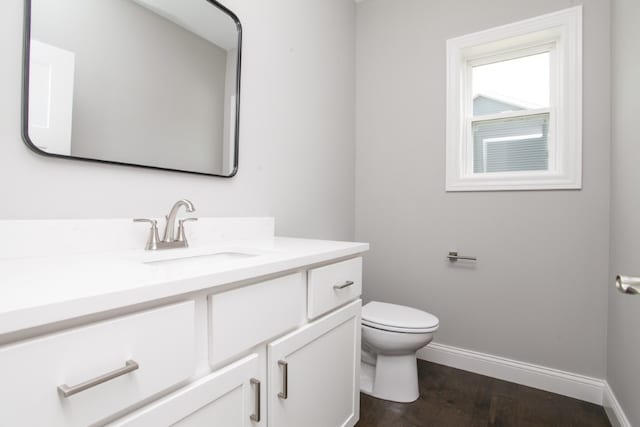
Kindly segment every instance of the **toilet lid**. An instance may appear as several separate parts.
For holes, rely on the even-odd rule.
[[[413,308],[394,304],[378,302],[373,301],[362,307],[362,323],[374,327],[378,327],[382,329],[399,330],[405,330],[426,331],[438,329],[439,321],[437,317],[429,313]]]

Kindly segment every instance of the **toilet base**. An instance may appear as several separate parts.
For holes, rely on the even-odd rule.
[[[361,392],[380,399],[403,403],[408,403],[413,402],[418,399],[419,395],[416,353],[406,355],[383,355],[377,354],[375,362],[375,366],[362,360],[361,365]]]

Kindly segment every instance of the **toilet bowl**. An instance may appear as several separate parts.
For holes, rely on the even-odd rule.
[[[419,398],[416,352],[430,342],[439,325],[438,318],[426,312],[405,306],[378,302],[371,302],[362,307],[362,350],[361,373],[361,392],[381,399],[398,402],[412,402]]]

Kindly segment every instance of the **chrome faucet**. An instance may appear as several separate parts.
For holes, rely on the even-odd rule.
[[[177,237],[175,234],[175,225],[178,212],[180,208],[184,206],[186,210],[186,212],[190,213],[195,211],[193,204],[189,200],[181,199],[175,203],[169,213],[166,217],[166,222],[165,229],[163,237],[163,242],[168,243],[172,242],[177,241]]]
[[[157,220],[151,219],[138,218],[133,220],[135,222],[146,222],[151,223],[150,234],[145,247],[146,250],[153,250],[179,248],[187,248],[188,244],[185,232],[184,223],[188,221],[196,221],[198,218],[186,218],[177,220],[178,213],[181,207],[185,207],[186,212],[190,213],[195,211],[193,204],[188,200],[182,199],[174,204],[169,214],[165,216],[166,220],[165,230],[161,241],[159,238],[157,224]],[[176,219],[178,223],[178,230],[176,234]]]

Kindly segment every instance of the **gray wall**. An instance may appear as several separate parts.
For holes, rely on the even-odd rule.
[[[0,185],[0,218],[58,218],[159,216],[164,214],[175,200],[186,196],[196,204],[198,216],[238,216],[271,215],[276,217],[278,234],[339,239],[353,239],[354,157],[354,30],[355,8],[352,2],[340,0],[226,0],[225,4],[237,13],[244,27],[240,168],[236,178],[225,179],[48,158],[31,153],[20,140],[20,124],[22,32],[23,1],[3,2],[0,6],[0,16],[2,64],[0,75],[0,167],[3,179]]]
[[[576,5],[581,2],[566,0],[427,0],[368,0],[358,5],[357,21],[356,220],[356,240],[371,241],[372,249],[365,263],[365,299],[409,304],[436,314],[441,321],[437,342],[602,378],[605,373],[606,307],[608,279],[609,169],[609,59],[610,3],[604,0],[584,0],[584,183],[582,191],[538,191],[445,193],[445,43],[447,39]],[[471,267],[445,262],[445,254],[454,249],[480,259]]]
[[[75,53],[75,74],[72,141],[72,155],[82,157],[218,174],[222,174],[223,138],[225,98],[225,76],[227,68],[227,52],[219,47],[130,0],[107,0],[97,1],[75,0],[34,0],[32,8],[32,38]]]
[[[640,180],[638,165],[640,158],[640,140],[638,136],[637,116],[640,109],[640,61],[637,44],[640,39],[640,3],[636,0],[613,0],[612,17],[612,160],[611,239],[611,266],[610,283],[617,274],[640,276]],[[631,425],[640,426],[640,369],[638,365],[640,358],[640,296],[623,296],[610,286],[607,373],[607,380],[629,419]]]

